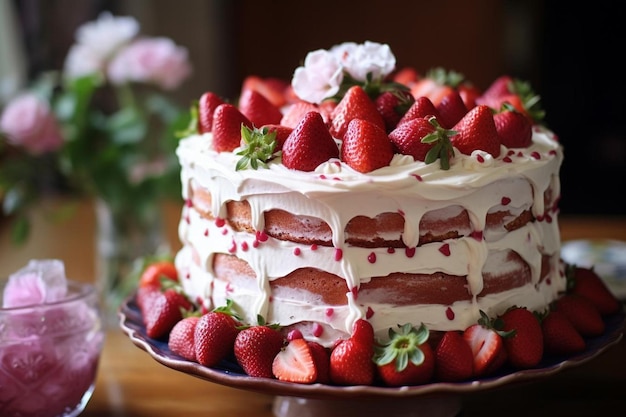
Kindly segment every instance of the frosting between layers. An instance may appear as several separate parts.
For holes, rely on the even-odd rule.
[[[349,335],[354,320],[366,316],[368,309],[374,313],[369,320],[378,334],[386,334],[388,328],[408,321],[425,324],[432,330],[463,329],[478,319],[480,309],[494,315],[514,303],[540,310],[565,288],[559,256],[560,242],[556,201],[560,193],[559,170],[563,156],[561,147],[549,130],[535,127],[532,147],[512,150],[504,148],[499,159],[479,150],[468,156],[456,151],[449,170],[440,170],[438,163],[427,165],[408,156],[396,155],[391,165],[366,174],[359,173],[337,160],[327,161],[312,172],[289,170],[277,159],[270,162],[268,169],[234,171],[239,156],[229,152],[217,153],[211,149],[211,134],[195,135],[182,140],[177,151],[182,168],[183,197],[189,201],[191,186],[205,187],[211,194],[211,206],[204,208],[218,218],[226,218],[225,202],[246,200],[250,203],[252,227],[260,231],[264,229],[264,211],[281,209],[300,216],[308,216],[325,221],[331,227],[333,247],[312,247],[269,237],[263,242],[248,232],[236,232],[229,225],[204,217],[187,203],[183,209],[178,231],[183,247],[176,259],[185,290],[195,299],[210,300],[206,307],[223,305],[228,297],[244,308],[247,322],[255,322],[257,314],[285,326],[301,321],[322,323],[325,329],[317,340],[328,345],[339,335]],[[382,304],[365,306],[358,303],[358,291],[346,291],[347,305],[329,306],[306,302],[306,297],[270,294],[270,282],[305,266],[316,268],[346,279],[346,289],[355,289],[372,278],[399,272],[427,274],[438,272],[467,277],[468,288],[473,297],[470,301],[460,301],[450,306],[432,304],[402,307]],[[345,245],[344,226],[355,216],[373,217],[384,212],[402,213],[405,223],[402,239],[408,249],[418,245],[420,219],[437,210],[454,210],[455,205],[467,209],[474,232],[460,238],[420,245],[411,258],[402,249],[390,254],[386,248],[363,248]],[[482,289],[484,268],[500,269],[503,264],[488,265],[497,253],[507,249],[515,250],[531,268],[532,282],[509,291],[476,298]],[[216,253],[232,254],[248,263],[257,276],[254,287],[233,292],[225,282],[212,276],[212,256]],[[513,231],[486,229],[487,213],[506,209],[514,214],[530,209],[537,220]],[[550,271],[547,280],[540,276],[542,255],[550,256]],[[449,244],[450,257],[439,251],[442,243]],[[453,319],[446,314],[450,308],[454,313]],[[377,257],[372,264],[371,253]]]

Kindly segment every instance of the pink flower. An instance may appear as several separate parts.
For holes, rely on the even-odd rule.
[[[325,99],[331,97],[337,93],[343,79],[342,67],[337,56],[325,50],[320,49],[307,54],[303,66],[296,68],[292,81],[292,86],[296,95],[303,100],[315,103],[320,103]]]
[[[57,150],[62,146],[63,142],[59,125],[52,112],[48,104],[32,93],[24,93],[11,101],[4,110],[0,119],[0,130],[4,132],[8,137],[9,142],[17,146],[22,146],[29,152],[33,154],[40,154]]]
[[[4,290],[2,308],[13,308],[46,303],[58,301],[64,298],[67,292],[67,283],[63,261],[54,260],[32,260],[23,268],[12,274],[9,278]]]
[[[120,84],[131,82],[153,83],[164,89],[171,90],[177,87],[191,72],[191,66],[188,60],[188,53],[186,48],[178,46],[169,38],[158,37],[140,39],[130,44],[119,52],[110,63],[108,70],[108,76],[113,84]]]

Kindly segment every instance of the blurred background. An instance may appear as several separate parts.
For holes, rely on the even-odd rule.
[[[534,0],[414,1],[379,0],[298,2],[282,0],[0,0],[0,13],[15,12],[17,40],[23,45],[23,69],[20,73],[25,82],[44,70],[61,68],[69,47],[74,41],[74,31],[80,24],[94,19],[103,11],[136,17],[146,35],[168,37],[187,48],[194,68],[192,76],[171,95],[184,106],[209,89],[225,97],[236,97],[245,76],[251,74],[289,79],[309,51],[348,41],[361,42],[368,40],[389,44],[397,59],[398,67],[411,66],[423,73],[437,65],[460,72],[483,90],[498,76],[506,74],[529,81],[542,99],[546,125],[557,133],[565,148],[565,160],[561,173],[562,190],[561,215],[622,216],[626,214],[624,193],[626,174],[626,110],[623,99],[626,89],[622,66],[616,62],[626,39],[624,9],[607,0],[597,0],[592,5]],[[6,85],[0,91],[2,101],[11,93]]]

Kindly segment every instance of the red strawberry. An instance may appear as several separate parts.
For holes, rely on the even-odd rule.
[[[252,89],[243,90],[239,100],[238,107],[240,111],[254,126],[259,127],[268,124],[279,124],[283,116],[279,108],[270,102],[267,98],[257,91]]]
[[[356,118],[351,121],[344,135],[341,150],[341,159],[348,165],[355,170],[362,173],[367,173],[382,167],[388,166],[394,155],[393,145],[385,131],[377,125],[366,120]]]
[[[498,133],[496,129],[492,112],[488,106],[482,105],[478,105],[471,110],[451,129],[458,133],[451,137],[451,142],[462,154],[470,155],[475,150],[481,150],[491,154],[495,158],[500,155],[500,141]]]
[[[262,129],[267,127],[267,132],[276,132],[276,138],[275,136],[276,143],[275,152],[281,150],[287,138],[293,130],[293,128],[278,124],[270,124],[262,126]]]
[[[474,360],[471,348],[462,335],[462,334],[456,331],[446,331],[437,345],[435,351],[435,377],[438,381],[453,382],[465,380],[471,378],[473,374],[473,364]]]
[[[623,308],[620,302],[608,288],[603,280],[593,269],[574,266],[569,274],[572,278],[569,278],[571,283],[571,292],[584,297],[590,300],[602,315],[611,315],[620,312]]]
[[[464,79],[463,75],[454,71],[446,71],[444,68],[438,67],[428,71],[425,76],[413,84],[411,91],[412,95],[416,98],[423,96],[428,97],[435,106],[438,106],[442,99],[459,85]]]
[[[409,91],[399,89],[382,92],[375,100],[374,102],[377,109],[382,116],[385,123],[385,128],[386,132],[389,132],[395,128],[400,120],[412,105],[415,100]]]
[[[177,322],[170,332],[168,342],[169,349],[174,353],[188,360],[196,361],[196,358],[194,346],[194,334],[197,322],[198,322],[199,318],[198,316],[190,316],[182,318],[179,322]]]
[[[440,158],[440,164],[442,169],[449,169],[449,160],[453,154],[453,149],[449,137],[449,132],[440,126],[435,118],[431,116],[429,120],[425,118],[419,118],[410,120],[399,125],[389,134],[389,138],[401,154],[413,156],[414,160],[424,161],[431,163]]]
[[[392,81],[406,86],[410,87],[419,80],[419,75],[415,68],[411,67],[403,67],[392,74]]]
[[[241,145],[241,131],[242,125],[252,129],[254,124],[232,104],[225,103],[218,106],[214,111],[212,131],[213,131],[213,149],[218,152],[230,152]]]
[[[542,329],[544,341],[544,349],[547,355],[569,355],[585,351],[586,343],[581,335],[567,318],[563,312],[556,310],[548,312],[546,316],[542,319]]]
[[[399,331],[390,329],[390,340],[377,344],[374,360],[377,366],[378,374],[386,386],[407,386],[423,384],[427,382],[433,377],[435,364],[433,351],[428,342],[429,331],[423,324],[418,328],[413,328],[411,324],[399,326]]]
[[[540,322],[536,316],[529,310],[523,307],[512,307],[499,317],[498,322],[502,327],[500,329],[508,333],[504,338],[504,343],[507,353],[509,363],[514,367],[520,369],[525,369],[534,367],[538,365],[543,355],[543,336]]]
[[[452,88],[448,93],[444,95],[439,103],[436,107],[440,116],[438,120],[444,128],[451,128],[464,117],[468,110],[458,91]]]
[[[138,306],[142,314],[142,317],[146,317],[149,311],[151,310],[155,300],[159,298],[162,292],[160,287],[150,285],[146,286],[139,286],[137,291],[136,300]],[[144,323],[145,325],[145,318]]]
[[[477,105],[476,101],[478,97],[482,94],[480,90],[475,86],[467,81],[463,81],[457,88],[457,89],[468,111]]]
[[[331,159],[339,157],[339,149],[324,123],[319,112],[309,112],[302,119],[287,138],[283,144],[282,162],[288,168],[303,171],[313,171],[318,165]]]
[[[535,121],[540,121],[544,116],[544,112],[539,105],[540,97],[534,93],[529,83],[512,77],[507,75],[503,75],[495,80],[482,95],[476,98],[476,103],[480,105],[486,105],[490,107],[495,111],[500,111],[504,104],[508,103],[518,111]]]
[[[287,126],[285,127],[295,128],[307,112],[314,111],[320,112],[319,106],[312,103],[303,101],[299,101],[290,105],[286,110],[280,121],[280,125]]]
[[[422,118],[429,118],[433,116],[439,120],[441,116],[438,111],[435,107],[433,103],[425,96],[420,97],[416,98],[413,104],[404,115],[398,123],[398,126],[405,122],[413,119]]]
[[[212,131],[213,117],[214,111],[219,105],[224,103],[224,100],[216,94],[212,92],[206,92],[199,98],[198,109],[198,133],[207,133]]]
[[[478,102],[483,101],[490,98],[496,98],[505,96],[511,94],[514,90],[513,84],[514,80],[511,76],[507,75],[502,75],[494,80],[483,93],[478,101]]]
[[[248,376],[270,378],[274,377],[272,370],[273,362],[275,357],[280,351],[284,344],[284,339],[282,333],[274,327],[259,324],[241,330],[235,339],[234,346],[234,354],[237,362]]]
[[[316,342],[312,341],[306,341],[310,349],[317,372],[317,378],[315,382],[326,384],[331,383],[330,376],[330,351],[320,344]]]
[[[278,353],[275,357],[272,364],[272,371],[274,376],[278,379],[282,381],[307,384],[315,382],[317,378],[317,371],[310,347],[304,339],[293,339],[286,344]]]
[[[225,309],[217,309],[201,316],[195,328],[194,342],[194,346],[196,361],[201,364],[209,367],[214,366],[233,352],[234,341],[239,332],[238,326],[241,324],[231,314],[229,310]]]
[[[593,337],[598,336],[604,333],[605,327],[602,317],[598,310],[590,300],[577,294],[565,294],[555,301],[555,309],[562,312],[568,319],[583,337]]]
[[[374,355],[374,333],[370,323],[365,320],[361,319],[355,323],[355,330],[350,338],[339,342],[334,348],[330,355],[330,378],[333,383],[339,385],[370,385],[374,382],[375,366],[372,360]]]
[[[509,148],[525,148],[530,146],[532,142],[532,124],[529,118],[515,109],[507,103],[502,110],[494,115],[494,122],[502,144]]]
[[[161,279],[168,279],[178,283],[178,272],[173,262],[169,260],[160,260],[149,263],[140,275],[138,286],[140,287],[149,286],[153,286],[157,288],[161,288]]]
[[[242,94],[247,90],[253,90],[260,93],[276,107],[280,108],[286,104],[287,102],[286,96],[289,85],[286,81],[275,78],[263,78],[253,75],[249,75],[244,80],[242,84]]]
[[[146,334],[151,338],[157,339],[167,335],[177,322],[182,319],[184,311],[188,311],[192,309],[192,305],[185,295],[173,288],[168,288],[153,300],[151,308],[147,310],[144,319],[146,330]]]
[[[349,88],[345,95],[333,110],[331,116],[330,132],[332,136],[338,139],[343,139],[344,135],[348,128],[349,123],[354,119],[361,119],[366,120],[375,125],[384,131],[385,129],[385,123],[375,104],[362,87],[356,85]]]
[[[464,331],[463,337],[471,348],[474,362],[474,375],[478,377],[487,375],[496,371],[503,365],[506,360],[506,351],[502,337],[492,326],[489,318],[481,311],[481,318],[478,323],[472,325]]]

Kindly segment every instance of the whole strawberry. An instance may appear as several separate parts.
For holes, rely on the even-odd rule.
[[[320,344],[314,341],[307,341],[307,343],[311,352],[317,373],[317,377],[315,382],[326,384],[330,383],[330,354],[329,350]]]
[[[146,329],[146,334],[151,338],[158,339],[165,336],[169,333],[176,323],[182,319],[184,311],[189,311],[193,307],[190,301],[180,292],[175,288],[168,288],[159,294],[152,302],[151,308],[147,311],[144,317],[144,321]]]
[[[204,93],[200,98],[198,104],[198,133],[207,133],[212,131],[213,119],[213,115],[216,108],[221,104],[226,102],[218,95],[210,91]]]
[[[499,156],[501,151],[500,146],[500,139],[496,129],[492,111],[487,105],[478,105],[471,110],[451,129],[458,133],[450,138],[452,143],[462,154],[469,155],[476,150],[481,150],[491,154],[495,159]]]
[[[418,118],[407,121],[399,125],[389,134],[389,138],[399,152],[405,155],[410,155],[416,160],[431,163],[439,159],[441,168],[445,170],[449,169],[449,161],[453,154],[453,149],[449,137],[450,131],[443,129],[438,123],[435,117],[431,116],[429,119],[423,118]]]
[[[374,360],[377,366],[377,373],[386,386],[407,386],[423,384],[429,381],[434,373],[435,361],[433,352],[428,342],[429,331],[423,324],[418,328],[414,328],[410,323],[400,326],[398,330],[390,329],[388,342],[379,342],[375,349]]]
[[[508,361],[513,367],[520,369],[527,369],[537,366],[541,360],[543,355],[543,335],[540,322],[533,312],[523,307],[512,307],[500,316],[498,322],[501,326],[501,330],[508,333],[504,340],[504,344],[507,351]]]
[[[297,170],[310,172],[322,163],[330,159],[339,157],[339,149],[336,143],[330,134],[324,122],[320,113],[312,111],[305,114],[299,123],[288,136],[283,144],[282,161],[287,168]]]
[[[597,308],[601,315],[606,316],[618,313],[623,309],[622,305],[615,295],[611,292],[602,279],[592,268],[578,267],[574,266],[568,270],[568,280],[570,284],[570,291],[588,299]]]
[[[218,309],[209,312],[201,316],[195,328],[194,339],[194,349],[197,362],[205,366],[211,367],[216,365],[232,353],[235,340],[239,332],[240,323],[232,314],[229,307]]]
[[[509,148],[525,148],[530,146],[532,142],[532,124],[529,118],[515,109],[511,105],[506,104],[503,109],[494,115],[494,122],[502,144]]]
[[[333,383],[339,385],[370,385],[373,383],[375,374],[375,365],[373,361],[374,351],[374,334],[373,329],[370,323],[364,319],[360,319],[355,322],[353,333],[351,337],[338,343],[331,352],[330,357],[330,378]]]
[[[184,318],[174,325],[174,326],[170,332],[168,342],[169,349],[174,353],[190,361],[196,361],[196,358],[194,346],[194,336],[196,325],[199,319],[199,316],[189,316]]]
[[[562,296],[554,302],[555,309],[562,312],[568,319],[583,337],[593,337],[601,335],[604,331],[606,326],[597,308],[588,299],[577,294],[570,293]]]
[[[385,132],[385,123],[382,116],[377,109],[375,104],[362,87],[356,85],[349,88],[345,95],[333,110],[331,114],[331,124],[329,129],[332,136],[338,139],[343,139],[349,124],[353,119],[361,119],[366,120],[377,126]]]
[[[473,374],[473,358],[472,351],[469,345],[460,333],[456,331],[446,331],[435,348],[435,379],[439,381],[452,382],[461,381],[471,378]]]
[[[212,146],[215,151],[220,152],[230,152],[241,145],[241,130],[243,125],[251,129],[253,128],[252,122],[233,105],[228,103],[225,103],[218,106],[214,111],[212,125],[213,139]]]
[[[386,132],[391,132],[396,127],[398,123],[415,101],[414,97],[411,95],[410,91],[402,89],[394,89],[392,90],[384,91],[376,98],[374,102],[377,109],[383,118]]]
[[[415,101],[398,123],[398,126],[402,124],[407,121],[419,118],[424,118],[428,119],[431,117],[435,117],[438,121],[441,117],[438,111],[432,102],[429,98],[424,96],[420,96],[415,99]]]
[[[542,318],[542,329],[544,341],[544,349],[546,354],[551,355],[569,355],[585,351],[586,343],[584,339],[564,314],[559,310],[549,312]]]
[[[237,362],[247,375],[254,377],[274,378],[272,368],[274,359],[284,345],[284,338],[281,332],[274,326],[268,326],[259,324],[240,330],[234,342],[234,354]]]
[[[442,127],[450,129],[459,121],[463,118],[468,111],[459,92],[455,89],[451,89],[448,93],[444,95],[439,103],[436,107],[440,116],[438,119]]]
[[[367,120],[357,118],[351,121],[343,137],[343,143],[341,149],[341,159],[348,165],[355,170],[362,173],[367,173],[383,167],[388,166],[394,155],[393,145],[385,131],[375,124]]]
[[[253,89],[244,89],[241,95],[238,103],[238,107],[241,113],[246,116],[255,127],[260,127],[267,124],[279,124],[283,116],[279,108],[273,104],[263,95],[259,92]]]

